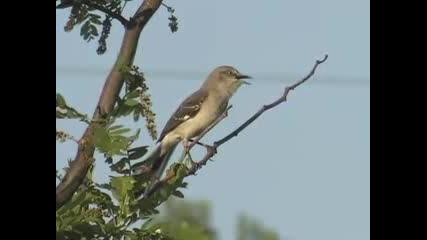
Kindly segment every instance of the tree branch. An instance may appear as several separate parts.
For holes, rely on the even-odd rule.
[[[83,1],[82,3],[86,5],[104,13],[113,18],[117,20],[124,26],[128,26],[129,22],[127,19],[120,14],[112,11],[109,9],[101,5],[87,1]],[[62,0],[61,3],[56,6],[57,9],[62,9],[70,7],[74,5],[74,0]]]
[[[198,171],[199,167],[206,165],[207,161],[213,157],[217,152],[218,147],[225,143],[234,137],[235,137],[266,111],[273,108],[282,103],[287,101],[287,97],[290,91],[293,90],[313,76],[318,66],[327,60],[328,56],[326,54],[322,60],[317,60],[312,69],[306,76],[297,82],[289,86],[285,87],[283,95],[278,99],[272,103],[264,106],[250,118],[244,123],[235,130],[223,138],[217,141],[211,146],[205,145],[207,151],[203,159],[198,162],[198,166],[194,165],[191,167],[187,173],[187,175],[194,175]],[[213,125],[209,130],[217,124],[228,115],[226,110],[217,121]],[[193,142],[191,146],[192,146],[201,138],[198,138],[197,141]]]
[[[128,20],[119,13],[114,12],[110,10],[109,9],[97,4],[89,2],[84,2],[86,5],[100,11],[117,20],[124,26],[128,26],[129,22]]]
[[[231,133],[222,139],[215,142],[214,144],[215,146],[219,146],[230,140],[232,138],[236,136],[243,130],[259,117],[262,114],[266,111],[270,109],[275,107],[283,102],[287,102],[287,97],[290,91],[293,90],[313,76],[318,66],[327,60],[328,56],[326,54],[322,60],[317,60],[310,73],[300,80],[292,85],[286,87],[282,96],[274,102],[270,104],[266,105],[265,105],[256,113],[242,125]]]
[[[105,82],[96,108],[93,115],[94,121],[91,122],[78,142],[78,149],[75,159],[71,162],[70,167],[63,179],[57,187],[56,192],[56,208],[58,209],[71,199],[75,192],[82,183],[86,176],[89,168],[91,166],[95,149],[94,142],[94,136],[96,129],[102,125],[104,121],[100,121],[112,111],[123,86],[124,81],[122,69],[125,67],[130,67],[133,63],[134,58],[138,43],[139,38],[142,31],[151,17],[157,11],[163,0],[144,0],[137,10],[125,31],[119,54]]]

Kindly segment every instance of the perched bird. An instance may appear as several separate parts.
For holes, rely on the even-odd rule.
[[[160,178],[170,158],[177,145],[182,141],[185,150],[187,150],[191,139],[195,138],[211,125],[217,118],[221,116],[226,109],[230,99],[236,92],[242,84],[250,84],[245,80],[252,77],[242,74],[232,66],[219,66],[213,70],[202,84],[200,88],[187,97],[179,106],[167,122],[157,141],[158,145],[146,160],[152,161],[151,168],[152,177],[150,184],[145,191],[144,197],[151,195],[152,188],[157,180]],[[197,164],[193,160],[192,164]]]

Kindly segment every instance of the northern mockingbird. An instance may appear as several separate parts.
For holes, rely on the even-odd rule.
[[[232,66],[219,66],[212,71],[198,90],[194,92],[183,101],[169,119],[159,137],[157,143],[160,143],[150,155],[148,158],[152,162],[150,171],[153,175],[151,181],[150,186],[146,188],[145,194],[150,192],[154,182],[158,180],[162,174],[173,152],[178,144],[182,141],[184,148],[188,154],[188,148],[191,139],[195,138],[211,125],[226,109],[230,99],[242,84],[250,84],[245,80],[252,77],[242,74]],[[196,164],[192,159],[192,164]]]

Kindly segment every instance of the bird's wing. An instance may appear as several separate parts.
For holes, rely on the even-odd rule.
[[[195,116],[199,111],[202,104],[206,99],[208,95],[208,92],[202,89],[200,89],[192,94],[183,101],[170,118],[163,129],[157,142],[162,141],[166,134],[173,130],[182,123],[191,118]]]

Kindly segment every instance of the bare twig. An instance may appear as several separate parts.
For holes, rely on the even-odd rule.
[[[166,8],[168,12],[172,12],[175,10],[173,8],[169,6],[164,3],[161,4]]]
[[[124,82],[124,78],[123,67],[128,67],[132,66],[138,43],[139,38],[142,31],[151,17],[157,11],[163,0],[144,0],[136,11],[132,20],[132,24],[126,28],[121,47],[117,59],[110,72],[106,80],[96,108],[91,121],[78,143],[78,148],[76,156],[66,174],[61,182],[57,187],[56,192],[56,208],[58,209],[71,199],[74,193],[82,183],[89,169],[92,164],[93,156],[95,150],[94,141],[94,134],[97,129],[104,124],[102,120],[103,116],[107,116],[113,110]]]
[[[327,60],[328,56],[326,54],[322,60],[317,60],[312,69],[306,76],[297,82],[291,85],[286,87],[282,96],[271,104],[265,105],[249,119],[235,130],[223,138],[217,141],[211,146],[206,145],[206,149],[207,151],[203,159],[198,162],[197,166],[195,165],[192,166],[187,173],[187,175],[194,175],[197,171],[199,167],[206,165],[207,161],[213,157],[217,152],[218,147],[225,143],[234,137],[235,137],[266,111],[275,107],[283,102],[287,101],[287,97],[290,91],[293,90],[313,76],[318,66]],[[224,114],[220,117],[218,122],[225,118],[227,113],[225,111]],[[196,143],[194,142],[191,144],[193,145]]]
[[[326,54],[322,60],[317,60],[310,73],[300,80],[292,85],[286,87],[282,96],[274,102],[270,104],[266,105],[265,105],[256,113],[243,124],[231,133],[222,139],[215,142],[214,145],[218,147],[237,135],[254,121],[262,114],[266,111],[270,109],[275,107],[283,102],[287,101],[287,97],[290,91],[293,90],[313,76],[318,66],[327,60],[328,56]]]

